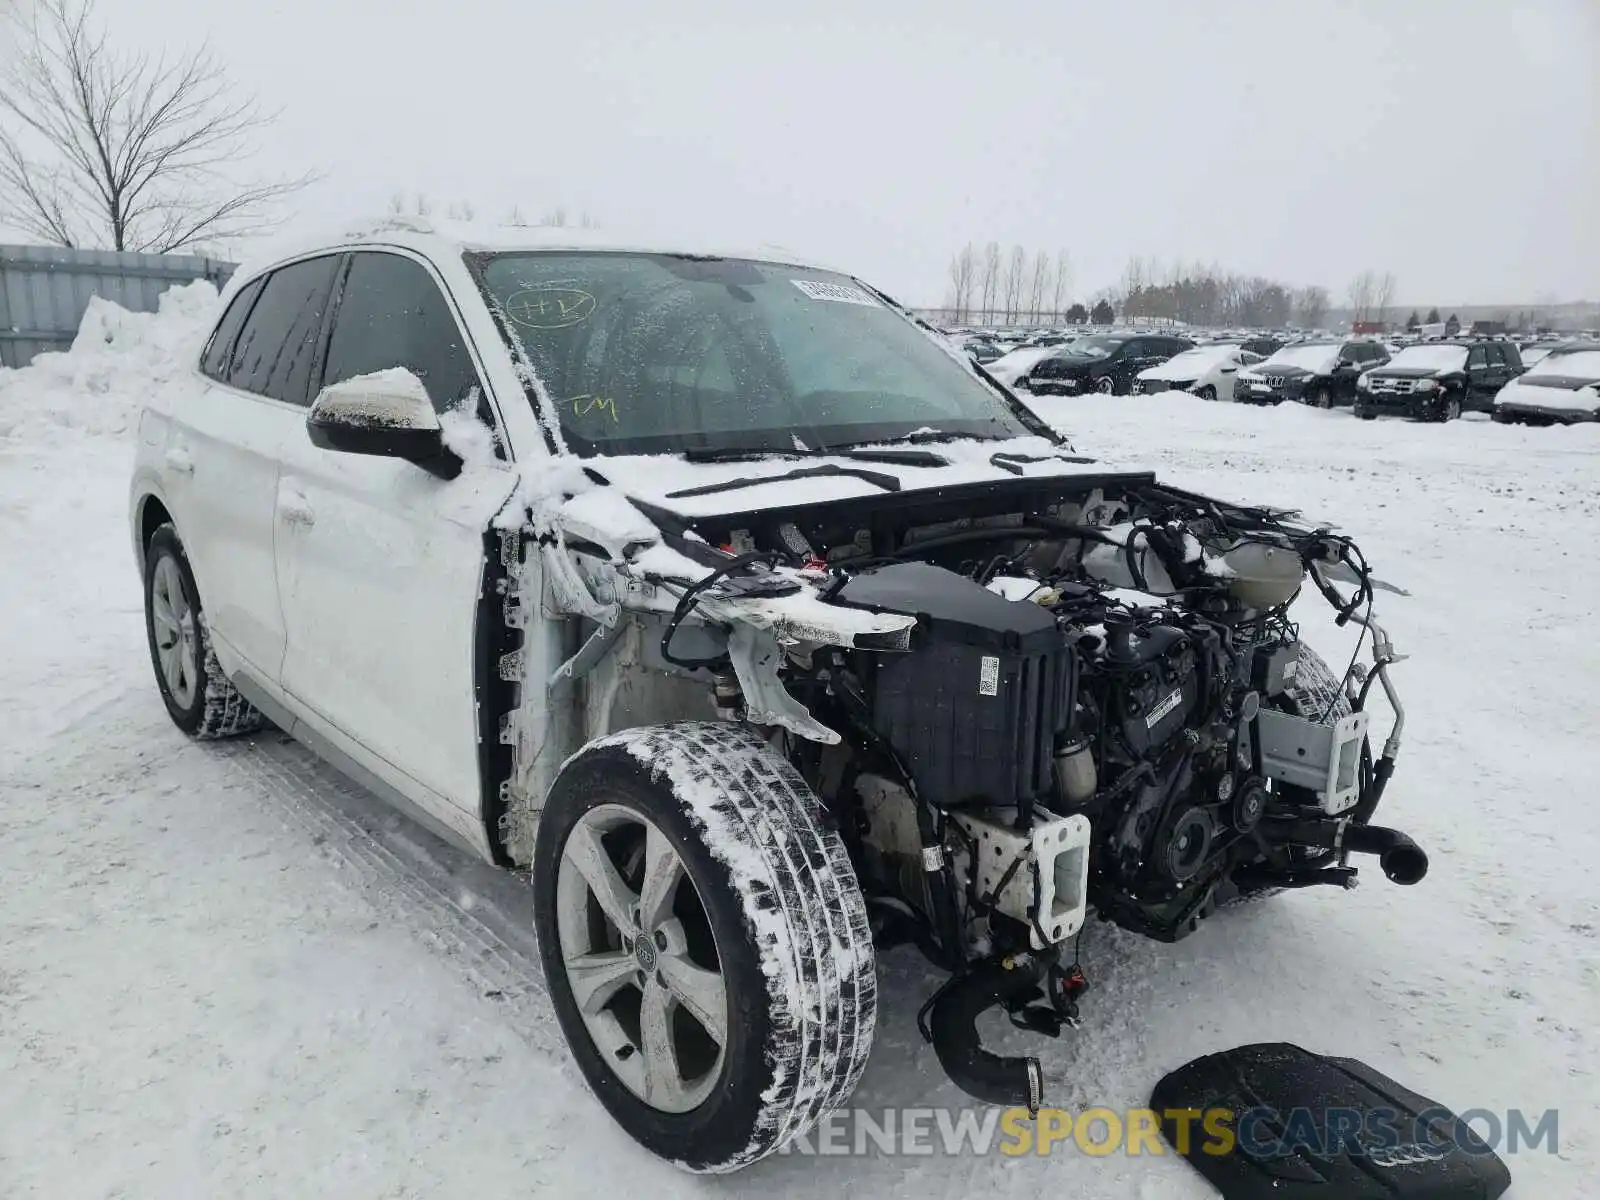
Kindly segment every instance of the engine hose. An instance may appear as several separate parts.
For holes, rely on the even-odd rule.
[[[1421,882],[1429,868],[1428,856],[1407,834],[1390,828],[1337,820],[1301,820],[1283,823],[1278,827],[1262,830],[1269,839],[1293,844],[1337,848],[1347,852],[1378,855],[1380,868],[1392,882],[1408,886]]]
[[[989,1009],[1018,1000],[1029,991],[1038,988],[1040,973],[1038,966],[1006,968],[1003,961],[993,960],[980,964],[948,986],[933,1002],[929,1023],[931,1040],[942,1068],[957,1086],[980,1101],[1007,1106],[1026,1105],[1031,1116],[1037,1115],[1043,1099],[1042,1066],[1034,1057],[1003,1057],[983,1049],[976,1025],[977,1018]]]

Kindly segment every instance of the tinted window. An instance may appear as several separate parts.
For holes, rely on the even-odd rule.
[[[245,322],[229,360],[228,383],[246,390],[301,405],[309,404],[308,390],[313,360],[338,260],[337,256],[324,256],[283,267],[267,277],[259,298]]]
[[[231,303],[211,336],[202,359],[201,368],[206,375],[219,380],[224,380],[224,370],[229,353],[239,329],[260,291],[260,281],[253,281],[242,289]]]
[[[332,331],[323,379],[324,386],[374,372],[399,367],[409,369],[423,384],[436,410],[441,412],[459,405],[480,384],[463,336],[442,293],[427,270],[413,260],[394,254],[367,252],[354,254]]]
[[[1481,367],[1487,365],[1487,347],[1479,345],[1471,348],[1467,361],[1468,368]]]
[[[1501,345],[1495,344],[1491,344],[1482,348],[1486,351],[1487,362],[1492,366],[1499,366],[1504,365],[1505,359]]]

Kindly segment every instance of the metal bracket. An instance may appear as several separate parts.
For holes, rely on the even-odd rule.
[[[625,622],[620,620],[610,625],[598,625],[577,652],[557,667],[549,678],[548,687],[553,688],[563,681],[581,679],[600,662],[622,633]]]

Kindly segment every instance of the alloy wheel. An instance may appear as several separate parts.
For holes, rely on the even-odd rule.
[[[561,855],[555,892],[561,962],[576,1005],[592,1041],[622,1084],[646,1105],[668,1114],[688,1112],[705,1101],[720,1077],[728,1037],[729,995],[701,897],[670,839],[646,816],[621,803],[603,803],[586,811],[569,833]]]
[[[184,591],[178,566],[170,555],[165,555],[155,566],[151,583],[151,611],[157,658],[165,684],[174,702],[185,709],[194,703],[199,675],[198,648],[199,641],[195,613]]]

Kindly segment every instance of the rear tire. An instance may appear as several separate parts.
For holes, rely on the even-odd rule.
[[[565,765],[551,791],[538,828],[533,867],[534,917],[549,990],[566,1039],[590,1087],[618,1124],[651,1152],[696,1172],[730,1172],[768,1155],[849,1099],[865,1067],[873,1036],[876,1008],[875,956],[863,897],[839,835],[819,824],[817,799],[790,764],[750,727],[724,723],[684,723],[623,731],[592,743]],[[721,1040],[678,989],[684,958],[720,978],[725,1017]],[[670,858],[679,865],[664,907],[649,883],[664,873],[647,866]],[[596,874],[618,888],[611,906],[628,915],[612,922],[591,880]],[[621,976],[598,987],[581,973],[606,956]],[[670,1032],[671,1053],[645,1027],[646,1011],[664,1012],[655,1028]],[[630,851],[627,830],[630,821],[644,828]],[[698,1028],[701,1059],[691,1063]],[[575,894],[588,915],[574,916]]]
[[[147,637],[158,688],[171,719],[179,729],[202,741],[256,732],[267,723],[265,717],[242,696],[227,679],[215,655],[196,582],[185,551],[172,523],[164,523],[155,530],[146,549],[144,590]]]

